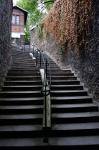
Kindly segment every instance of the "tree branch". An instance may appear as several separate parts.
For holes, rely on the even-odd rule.
[[[49,0],[45,2],[44,3],[44,4],[48,3],[52,3],[56,0]]]

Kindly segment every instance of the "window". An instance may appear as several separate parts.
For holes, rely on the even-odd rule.
[[[12,17],[12,24],[17,25],[19,25],[20,21],[19,16],[17,15],[18,16],[14,15]]]
[[[19,16],[16,16],[16,24],[19,25]]]
[[[12,16],[12,24],[15,24],[15,16]]]

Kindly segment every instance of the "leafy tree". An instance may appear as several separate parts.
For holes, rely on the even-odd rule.
[[[43,2],[47,10],[48,8],[48,10],[54,5],[52,4],[56,1],[54,0],[43,0]]]
[[[48,9],[52,6],[51,4],[56,0],[19,0],[17,3],[18,6],[28,11],[28,15],[27,22],[25,29],[25,40],[28,41],[29,41],[30,34],[29,33],[30,31],[29,30],[30,26],[37,25],[38,29],[40,24],[41,27],[42,18],[43,18],[45,14],[44,9]],[[41,34],[41,31],[40,32]]]
[[[37,0],[19,0],[17,3],[17,5],[25,9],[29,12],[31,13],[34,9],[35,10],[38,4],[37,5]]]
[[[25,36],[25,43],[29,43],[30,39],[30,32],[28,24],[26,24],[26,26],[24,30]]]
[[[17,5],[24,9],[28,11],[28,25],[34,25],[38,23],[42,18],[43,14],[44,15],[42,11],[40,11],[40,9],[38,7],[38,0],[19,0],[17,3]]]

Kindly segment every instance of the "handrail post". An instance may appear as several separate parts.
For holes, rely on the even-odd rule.
[[[34,56],[34,44],[32,44],[33,48],[33,53],[32,51],[33,54],[33,58]]]
[[[46,74],[46,79],[47,77],[47,58],[46,61],[46,66],[45,70]]]
[[[31,52],[31,47],[29,42],[29,52]]]
[[[24,53],[25,51],[25,42],[24,44]]]
[[[42,58],[41,54],[41,50],[40,53],[40,69],[41,67],[41,56]]]
[[[38,51],[36,51],[36,65],[37,67],[38,57]]]
[[[46,112],[47,111],[46,106],[46,82],[45,85],[45,96],[44,94],[45,100],[45,127],[47,127],[47,123]]]

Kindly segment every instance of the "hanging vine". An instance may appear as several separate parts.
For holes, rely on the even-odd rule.
[[[62,45],[66,42],[69,41],[71,44],[75,44],[80,45],[82,41],[84,44],[84,36],[87,36],[83,34],[86,34],[88,32],[89,20],[90,22],[91,15],[92,1],[88,0],[56,0],[52,8],[49,12],[49,14],[45,17],[44,22],[44,27],[45,31],[53,35],[55,39],[58,43]]]

